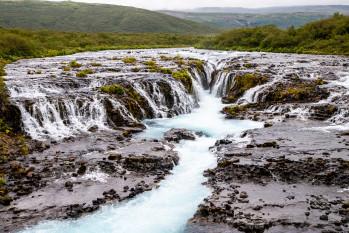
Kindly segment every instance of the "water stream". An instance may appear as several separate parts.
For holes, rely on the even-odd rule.
[[[22,231],[28,233],[93,233],[97,232],[104,233],[177,233],[184,232],[187,222],[194,214],[198,206],[204,198],[210,195],[210,190],[202,184],[205,180],[203,173],[206,169],[215,167],[216,159],[213,153],[208,148],[214,144],[216,140],[224,137],[229,134],[232,137],[239,135],[243,130],[260,127],[263,125],[257,122],[237,120],[225,120],[223,114],[219,113],[223,106],[219,98],[205,90],[196,82],[196,91],[198,95],[200,107],[195,109],[189,114],[180,115],[173,118],[166,118],[150,120],[145,121],[148,129],[139,137],[152,138],[161,138],[164,132],[172,128],[184,128],[198,132],[202,132],[203,136],[199,137],[194,141],[184,141],[176,145],[176,149],[180,157],[180,164],[173,170],[173,174],[160,183],[160,187],[154,190],[140,195],[128,202],[123,204],[117,204],[104,207],[96,213],[83,217],[77,220],[57,221],[52,221],[44,222],[32,228]]]

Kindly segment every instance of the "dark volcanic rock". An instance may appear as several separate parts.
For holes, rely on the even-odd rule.
[[[188,130],[184,129],[172,129],[168,131],[164,134],[164,139],[170,142],[174,142],[178,143],[181,140],[195,140],[195,134]]]
[[[3,221],[0,227],[0,232],[13,232],[44,220],[52,219],[53,215],[55,219],[76,218],[99,209],[101,205],[127,200],[143,192],[148,191],[157,186],[157,183],[166,177],[177,163],[179,159],[171,144],[159,141],[115,140],[118,136],[117,132],[110,134],[96,132],[93,136],[77,138],[53,145],[42,152],[30,154],[19,161],[12,161],[5,166],[2,164],[0,168],[8,173],[6,185],[0,187],[0,192],[6,192],[5,196],[0,196],[0,217]],[[129,188],[124,189],[125,185]]]
[[[202,225],[221,224],[228,226],[231,231],[221,231],[225,232],[294,232],[298,233],[307,231],[318,232],[325,230],[329,232],[345,232],[349,230],[348,225],[340,221],[348,216],[349,211],[343,211],[343,206],[346,207],[347,191],[337,192],[349,186],[349,169],[348,156],[349,148],[343,146],[341,137],[337,137],[335,132],[323,132],[311,128],[322,125],[317,122],[305,122],[293,120],[289,120],[266,128],[248,131],[243,137],[250,138],[250,142],[243,148],[237,143],[216,143],[215,147],[217,151],[218,161],[217,167],[206,171],[205,175],[208,179],[207,183],[213,190],[213,194],[202,203],[190,223],[188,229],[194,229]]]

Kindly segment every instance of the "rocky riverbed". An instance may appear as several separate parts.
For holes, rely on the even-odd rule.
[[[257,232],[349,232],[349,111],[348,107],[349,83],[349,59],[345,57],[258,53],[219,52],[189,49],[111,51],[20,61],[7,67],[7,84],[16,113],[21,112],[22,128],[31,140],[27,156],[18,156],[18,150],[11,150],[8,161],[0,165],[0,175],[4,174],[7,182],[1,186],[0,215],[3,220],[0,230],[6,232],[19,230],[44,220],[77,218],[95,211],[104,205],[121,202],[158,187],[160,181],[167,178],[171,171],[180,161],[174,144],[183,140],[194,140],[199,137],[211,137],[210,133],[222,130],[229,133],[208,148],[217,158],[217,167],[204,171],[205,185],[213,191],[198,207],[195,214],[189,221],[185,231],[190,233]],[[216,124],[217,119],[208,119],[181,126],[165,133],[163,139],[142,139],[136,135],[145,129],[144,119],[174,116],[191,112],[201,105],[209,104],[199,100],[201,88],[221,99],[224,104],[221,110],[227,121],[239,128],[241,120],[251,120],[264,123],[264,128],[248,130],[239,135]],[[194,127],[195,133],[185,130]]]
[[[171,170],[179,161],[177,154],[173,149],[173,145],[163,141],[126,139],[121,132],[110,133],[97,133],[88,137],[73,138],[60,143],[54,144],[44,151],[32,153],[24,158],[13,161],[2,167],[8,174],[7,190],[11,195],[12,202],[10,206],[1,208],[0,215],[3,220],[1,227],[2,232],[13,231],[34,224],[42,220],[68,218],[76,218],[99,209],[101,205],[124,201],[139,194],[152,189],[169,174]]]
[[[234,70],[240,74],[235,75],[233,81],[225,81],[228,85],[227,89],[222,89],[224,102],[234,104],[225,107],[223,111],[228,119],[251,119],[265,122],[265,128],[247,131],[240,136],[244,143],[234,141],[228,137],[219,141],[210,149],[216,153],[218,164],[215,169],[207,170],[204,175],[208,178],[207,185],[213,189],[213,194],[200,205],[197,212],[188,225],[187,232],[349,232],[349,226],[349,160],[348,114],[347,96],[349,79],[347,58],[333,57],[326,61],[320,61],[326,57],[303,56],[302,60],[285,61],[293,55],[282,55],[280,61],[269,63],[268,54],[265,59],[252,59],[247,63],[233,62]],[[249,72],[243,71],[244,67],[248,67]]]

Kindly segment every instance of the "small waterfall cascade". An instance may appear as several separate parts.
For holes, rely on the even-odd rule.
[[[169,76],[156,73],[134,73],[130,75],[130,72],[120,73],[97,72],[81,79],[72,74],[67,74],[58,69],[65,57],[58,58],[34,59],[29,62],[20,61],[7,66],[7,86],[13,103],[18,106],[21,112],[24,129],[32,138],[40,140],[52,139],[57,140],[98,129],[103,130],[110,130],[112,126],[120,126],[139,122],[145,118],[161,118],[172,117],[179,114],[189,113],[197,104],[197,99],[186,91],[183,85]],[[103,93],[98,89],[102,86],[117,83],[126,88],[130,96],[121,98],[118,96]],[[200,80],[199,73],[195,71],[195,79]],[[137,99],[136,103],[130,102],[131,97]],[[28,70],[38,70],[33,74]],[[114,115],[118,117],[109,117]]]

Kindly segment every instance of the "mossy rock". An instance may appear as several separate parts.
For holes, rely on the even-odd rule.
[[[94,70],[88,69],[84,69],[86,70],[79,71],[76,75],[76,77],[87,77],[87,75],[95,73],[92,71]]]
[[[181,82],[184,86],[188,92],[188,93],[192,93],[193,91],[193,85],[191,77],[188,71],[189,70],[183,69],[182,70],[176,71],[172,73],[172,77],[177,80]]]
[[[121,60],[126,64],[135,64],[137,61],[138,60],[134,57],[126,57]]]
[[[293,82],[281,83],[276,84],[263,96],[264,102],[273,103],[298,103],[313,102],[317,102],[328,97],[330,93],[325,89],[319,87],[319,82],[310,80],[304,80],[298,79],[300,80],[293,80]]]
[[[227,96],[223,100],[227,103],[232,103],[236,102],[239,98],[243,96],[246,91],[252,88],[266,83],[269,81],[269,77],[265,75],[263,75],[259,73],[244,73],[246,74],[237,75],[235,76],[232,87],[230,89]]]
[[[248,105],[231,105],[233,106],[228,106],[223,108],[222,112],[227,115],[228,118],[238,118],[239,116],[247,111],[249,107]]]
[[[118,84],[113,84],[111,85],[107,85],[100,87],[100,91],[101,91],[108,94],[123,95],[125,92],[125,88]]]
[[[6,206],[10,205],[10,204],[13,200],[10,196],[6,195],[2,196],[0,196],[0,204]]]
[[[197,68],[200,72],[205,73],[204,63],[205,65],[204,61],[197,59],[191,59],[189,60],[189,64],[192,68],[193,67]]]
[[[80,68],[82,65],[75,60],[74,60],[70,62],[69,65],[71,68]]]

